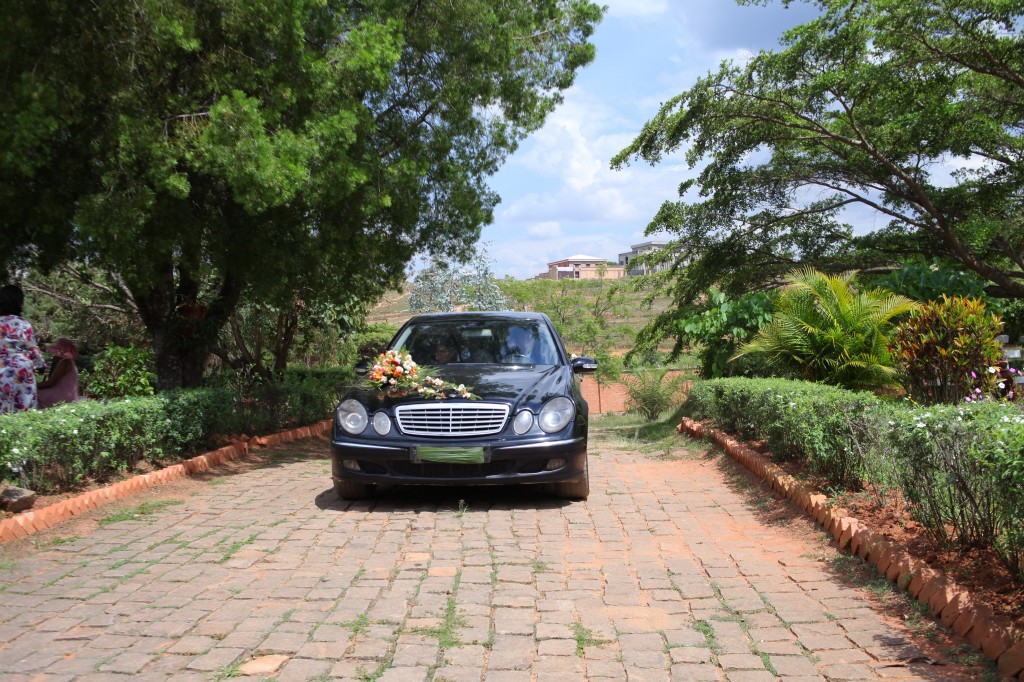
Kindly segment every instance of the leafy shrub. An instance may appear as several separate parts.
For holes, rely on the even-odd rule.
[[[933,407],[892,413],[889,432],[891,446],[897,457],[903,494],[912,505],[913,512],[937,542],[948,547],[994,547],[1015,575],[1023,577],[1024,557],[1024,414],[1012,406],[995,403]]]
[[[39,491],[74,488],[89,479],[105,478],[134,466],[142,458],[159,456],[163,421],[158,400],[151,397],[127,399],[110,403],[87,401],[61,405],[43,411],[28,411],[5,415],[0,420],[0,460],[4,465],[4,476],[16,477],[22,484]]]
[[[152,351],[131,346],[127,347],[111,346],[93,357],[92,370],[81,372],[80,379],[82,391],[85,395],[100,399],[153,395],[157,376],[153,371],[154,357]]]
[[[70,490],[89,480],[105,480],[121,472],[130,472],[140,460],[184,457],[207,448],[215,434],[236,433],[263,433],[291,426],[312,423],[329,417],[346,385],[355,380],[351,370],[287,372],[285,382],[265,388],[256,398],[245,398],[223,387],[171,391],[152,396],[96,401],[87,400],[46,409],[0,415],[0,477],[14,479],[37,491]]]
[[[764,439],[774,456],[781,460],[801,460],[807,462],[811,470],[825,476],[834,486],[858,490],[864,483],[864,462],[861,454],[851,441],[852,433],[858,429],[867,412],[880,403],[872,393],[855,392],[831,386],[781,379],[753,379],[731,378],[696,382],[691,386],[686,405],[695,418],[714,420],[721,428],[749,439]]]
[[[1024,415],[1018,405],[1000,402],[923,407],[907,402],[884,402],[871,395],[801,381],[732,379],[694,382],[684,408],[693,417],[713,420],[718,427],[747,438],[765,438],[774,456],[805,458],[811,469],[824,475],[830,487],[849,488],[866,483],[879,499],[908,504],[911,512],[940,543],[960,547],[977,546],[995,548],[1005,565],[1024,583]]]
[[[717,287],[711,287],[707,294],[707,308],[677,322],[681,340],[698,345],[701,377],[710,378],[738,375],[762,375],[766,372],[763,364],[752,358],[730,360],[739,344],[751,338],[766,324],[772,320],[772,308],[775,292],[755,292],[730,301]]]
[[[1010,337],[1011,342],[1024,342],[1024,297],[1014,299],[998,299],[989,304],[991,311],[999,315],[1004,324],[1003,333]]]
[[[1002,328],[1000,318],[987,313],[985,304],[977,299],[943,296],[941,301],[926,304],[907,320],[898,325],[890,341],[890,349],[898,366],[902,384],[910,396],[920,404],[957,403],[985,383],[987,368],[996,364],[1003,356],[1001,345],[996,339]]]
[[[985,288],[988,283],[973,272],[964,270],[962,266],[950,266],[936,260],[930,263],[919,262],[906,264],[890,273],[873,278],[873,285],[903,295],[920,302],[938,301],[943,295],[986,299]]]
[[[627,411],[641,414],[648,421],[655,421],[667,409],[677,402],[683,376],[676,376],[666,380],[669,369],[639,369],[623,377],[623,383],[627,392],[627,399],[626,403]]]
[[[388,345],[398,330],[397,326],[385,323],[370,324],[357,334],[355,341],[357,357],[360,360],[372,358],[385,351]]]
[[[732,357],[736,359],[754,354],[762,357],[783,374],[811,381],[818,381],[853,389],[865,389],[885,387],[893,384],[895,375],[887,346],[887,336],[897,318],[915,309],[919,305],[905,297],[877,289],[865,290],[854,287],[855,272],[830,275],[806,268],[791,273],[776,302],[773,320],[761,329],[751,341],[742,345]]]

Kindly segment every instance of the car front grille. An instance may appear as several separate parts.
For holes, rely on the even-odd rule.
[[[454,436],[479,436],[497,434],[504,428],[509,412],[509,405],[490,403],[438,403],[436,404],[419,404],[398,406],[395,411],[398,426],[403,433],[411,435],[443,437]]]

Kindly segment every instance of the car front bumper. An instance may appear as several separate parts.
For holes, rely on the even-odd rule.
[[[587,437],[529,442],[472,443],[445,441],[404,445],[392,444],[373,444],[359,440],[335,437],[333,441],[332,474],[333,481],[348,480],[371,484],[422,485],[488,485],[553,483],[579,480],[586,472]],[[485,462],[474,464],[417,461],[416,445],[422,446],[483,447]]]

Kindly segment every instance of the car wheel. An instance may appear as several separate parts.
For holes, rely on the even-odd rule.
[[[583,473],[579,480],[571,482],[561,482],[555,483],[555,492],[556,496],[563,499],[576,500],[586,500],[589,495],[589,476],[587,460],[585,457]]]
[[[335,491],[339,498],[347,500],[363,500],[372,496],[375,486],[350,480],[340,480],[335,482],[334,487]]]

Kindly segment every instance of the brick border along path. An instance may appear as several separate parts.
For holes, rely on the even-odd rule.
[[[395,489],[368,503],[341,503],[329,489],[328,441],[319,437],[278,449],[280,456],[262,468],[217,480],[182,502],[138,519],[106,525],[83,537],[30,549],[0,566],[0,667],[6,680],[174,680],[247,679],[488,682],[602,680],[935,680],[966,679],[983,671],[909,663],[920,655],[902,630],[871,609],[869,599],[839,582],[819,559],[820,539],[794,526],[772,525],[730,480],[722,461],[693,442],[679,460],[663,461],[592,440],[592,495],[586,503],[563,503],[530,488]]]

